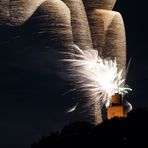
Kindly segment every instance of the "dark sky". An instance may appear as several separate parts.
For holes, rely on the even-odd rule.
[[[43,135],[46,136],[53,130],[63,127],[66,123],[81,118],[74,115],[69,115],[65,114],[66,107],[69,107],[69,101],[70,96],[61,98],[58,94],[62,93],[61,88],[65,91],[64,85],[58,86],[54,85],[59,81],[58,75],[55,75],[53,66],[46,64],[54,61],[54,57],[56,60],[56,55],[45,49],[40,50],[40,46],[33,46],[38,42],[26,37],[25,41],[17,39],[17,43],[14,39],[8,44],[17,47],[10,51],[8,49],[7,44],[0,46],[4,48],[1,49],[0,62],[1,69],[0,76],[0,147],[3,148],[28,148],[31,142],[39,138]],[[122,14],[125,24],[127,39],[127,57],[128,61],[132,56],[132,60],[127,78],[127,84],[134,90],[126,97],[132,104],[135,109],[139,107],[144,107],[148,108],[148,100],[147,96],[148,84],[148,71],[147,42],[148,36],[147,21],[148,17],[146,0],[117,0],[116,7],[113,9],[118,11]],[[0,31],[4,31],[2,38],[11,38],[5,30],[15,32],[17,37],[18,30],[6,28],[0,28]],[[24,31],[24,39],[27,32]],[[34,44],[30,46],[29,42]],[[17,70],[19,66],[21,70]],[[52,59],[49,59],[49,54]],[[28,58],[28,51],[30,55]],[[41,68],[37,67],[38,64]],[[20,47],[23,49],[20,51]]]
[[[147,4],[146,0],[140,0],[142,1],[134,0],[117,0],[115,10],[119,11],[122,15],[125,23],[126,32],[127,40],[127,57],[128,61],[132,56],[132,61],[130,66],[129,71],[127,78],[127,82],[129,85],[133,90],[134,91],[127,96],[130,101],[131,102],[132,102],[134,108],[141,107],[143,107],[148,108],[147,89],[148,91],[148,65],[147,67],[148,61],[147,52],[148,46],[147,48],[148,36],[148,30],[147,26],[148,26],[147,20],[148,22]]]

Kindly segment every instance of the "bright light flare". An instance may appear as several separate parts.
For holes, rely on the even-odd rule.
[[[122,70],[119,70],[117,66],[117,62],[116,60],[104,59],[98,56],[98,52],[95,50],[82,50],[78,47],[75,44],[71,50],[67,52],[63,52],[62,54],[64,54],[66,58],[62,59],[62,63],[63,61],[65,63],[67,78],[70,82],[72,82],[75,89],[72,91],[80,92],[78,93],[82,92],[86,96],[88,104],[86,105],[91,105],[96,103],[97,102],[101,103],[103,105],[108,105],[111,100],[111,96],[115,94],[116,93],[123,95],[131,91],[131,88],[125,87],[124,86],[123,88],[125,79],[123,78],[122,77]]]

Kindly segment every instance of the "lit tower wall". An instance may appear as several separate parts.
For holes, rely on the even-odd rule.
[[[116,94],[114,95],[113,95],[111,100],[112,102],[111,101],[111,106],[108,107],[107,112],[107,118],[110,119],[114,118],[115,117],[119,118],[122,117],[126,117],[127,115],[126,111],[123,105],[123,100],[121,95],[117,94]]]

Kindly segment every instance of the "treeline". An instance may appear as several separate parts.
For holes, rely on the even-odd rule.
[[[138,109],[134,111],[133,111],[128,114],[127,118],[114,118],[111,120],[107,120],[103,122],[103,123],[96,126],[92,124],[85,122],[75,122],[68,125],[63,128],[61,132],[57,132],[51,133],[51,135],[47,137],[42,137],[39,141],[32,144],[30,148],[49,148],[57,146],[66,146],[70,147],[87,146],[95,146],[99,147],[100,145],[105,146],[111,146],[118,147],[123,146],[136,145],[141,147],[144,148],[148,147],[148,138],[147,134],[148,130],[148,111],[145,109]]]

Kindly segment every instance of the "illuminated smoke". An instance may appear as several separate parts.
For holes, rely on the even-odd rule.
[[[74,45],[73,49],[67,52],[63,52],[66,58],[62,59],[63,60],[61,61],[65,63],[66,71],[66,76],[69,81],[71,81],[74,87],[73,91],[77,92],[81,92],[86,96],[87,100],[87,106],[92,105],[96,103],[101,103],[101,106],[105,104],[107,106],[110,104],[111,100],[111,96],[115,94],[116,93],[123,95],[124,95],[130,91],[132,90],[128,87],[124,87],[124,83],[125,79],[123,78],[122,77],[122,70],[118,70],[116,59],[112,60],[108,59],[102,59],[102,58],[98,56],[98,54],[97,50],[81,50],[78,46]],[[73,111],[77,108],[76,107],[75,105],[73,108],[68,111],[69,112]]]

